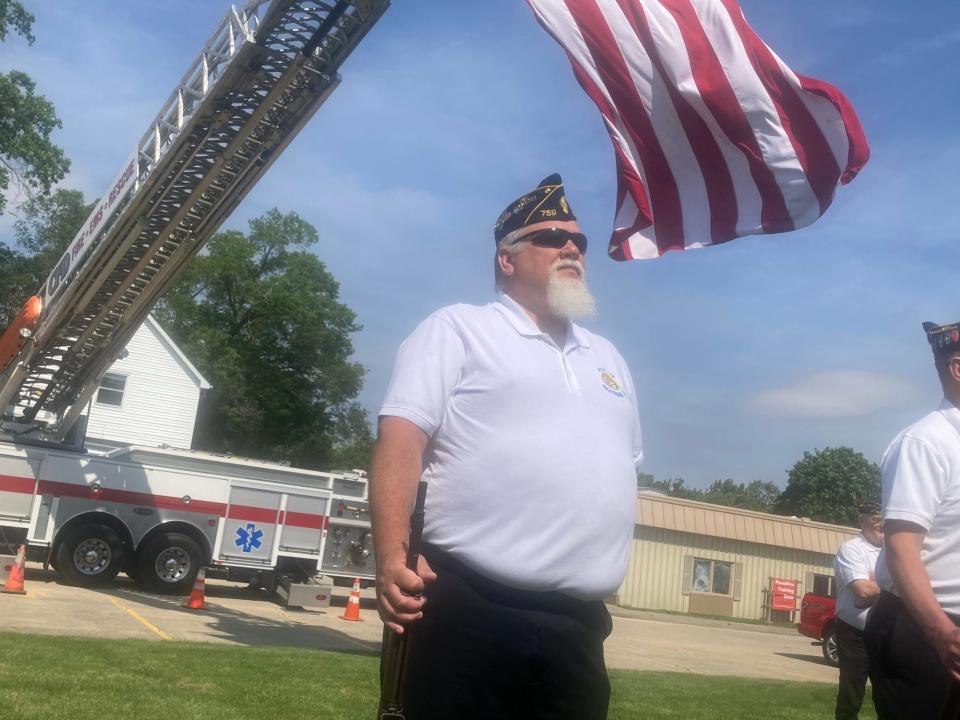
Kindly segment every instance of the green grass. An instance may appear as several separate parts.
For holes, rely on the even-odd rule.
[[[613,670],[610,674],[613,687],[609,715],[610,720],[686,718],[692,720],[810,720],[834,717],[836,686],[827,684],[791,682],[659,672],[636,672]],[[860,714],[860,720],[875,720],[868,687],[865,702]]]
[[[378,698],[376,657],[289,648],[269,648],[157,641],[84,639],[0,633],[0,716],[6,720],[235,720],[239,718],[302,718],[371,720]],[[609,720],[657,719],[661,718],[758,720],[832,717],[835,689],[828,684],[790,683],[669,673],[611,671],[613,691]],[[872,712],[864,711],[860,718],[874,718]]]

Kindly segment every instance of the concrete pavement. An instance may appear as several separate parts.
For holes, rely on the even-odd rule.
[[[671,671],[715,675],[724,675],[783,680],[837,683],[837,669],[824,662],[819,647],[811,645],[811,641],[797,633],[765,632],[752,626],[718,622],[714,625],[698,624],[620,616],[614,616],[614,630],[604,645],[608,667],[641,670]]]
[[[0,629],[17,632],[81,636],[304,647],[336,651],[374,654],[379,652],[382,627],[376,612],[373,589],[362,590],[360,622],[340,620],[350,588],[336,588],[331,608],[295,610],[281,607],[279,599],[262,591],[249,591],[241,584],[207,579],[205,611],[190,611],[180,607],[181,599],[144,592],[123,575],[105,588],[87,589],[61,585],[55,574],[30,564],[27,569],[26,596],[0,595]],[[803,681],[836,682],[837,670],[825,664],[817,647],[791,630],[612,608],[615,628],[605,644],[608,667],[639,670],[658,670]]]

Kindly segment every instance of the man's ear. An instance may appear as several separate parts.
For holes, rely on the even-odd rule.
[[[956,383],[960,384],[960,355],[955,355],[948,360],[948,372],[952,380]]]
[[[506,249],[500,249],[497,253],[496,260],[500,273],[506,277],[512,276],[515,270],[513,258]]]

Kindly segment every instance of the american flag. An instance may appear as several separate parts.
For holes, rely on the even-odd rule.
[[[752,234],[787,232],[814,223],[829,207],[838,183],[847,184],[867,162],[870,149],[850,101],[836,88],[824,82],[794,73],[758,36],[747,23],[736,0],[527,0],[540,23],[566,49],[577,79],[601,111],[615,148],[618,176],[616,214],[609,254],[619,260],[657,257],[670,250],[697,248]]]

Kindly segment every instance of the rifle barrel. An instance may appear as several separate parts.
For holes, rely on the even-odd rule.
[[[383,631],[381,673],[381,693],[377,716],[377,720],[406,720],[401,698],[409,635],[413,628],[408,626],[403,634],[398,634],[385,626]],[[424,517],[425,499],[428,484],[422,480],[418,482],[417,494],[414,509],[410,519],[410,533],[405,567],[416,572],[420,554]]]

